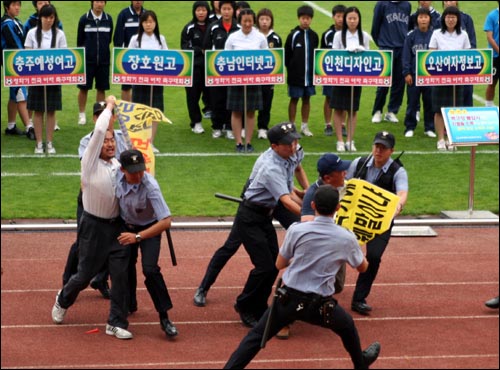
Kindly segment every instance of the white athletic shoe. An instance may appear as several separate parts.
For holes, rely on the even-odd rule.
[[[55,124],[54,131],[59,131],[60,129],[60,128],[57,122]]]
[[[80,115],[78,121],[78,125],[85,125],[86,123],[86,116],[84,115]]]
[[[344,142],[338,141],[337,140],[336,147],[337,152],[345,152],[345,146]]]
[[[438,137],[437,136],[434,131],[429,130],[425,132],[425,135],[432,138]]]
[[[440,151],[446,151],[447,149],[445,140],[442,139],[437,142],[437,149]]]
[[[192,128],[192,132],[196,134],[201,134],[205,132],[205,130],[203,128],[201,123],[195,123],[194,127]]]
[[[226,133],[226,138],[230,140],[234,140],[234,136],[232,130],[227,130]]]
[[[43,143],[41,142],[39,143],[37,143],[34,150],[34,154],[43,154],[44,152],[43,147]]]
[[[156,154],[160,153],[160,152],[153,144],[152,146],[152,150],[154,154]]]
[[[241,134],[241,138],[244,139],[245,139],[246,134],[246,130],[244,129],[242,129]]]
[[[222,130],[213,130],[212,134],[212,138],[216,139],[221,137],[222,135]]]
[[[301,128],[301,132],[304,136],[311,137],[313,136],[313,133],[309,130],[308,125],[302,125]]]
[[[266,140],[267,138],[267,130],[263,129],[259,129],[258,132],[258,139],[262,139]]]
[[[376,111],[373,116],[372,119],[372,123],[380,123],[382,120],[382,115],[381,111]]]
[[[388,121],[392,123],[398,123],[399,121],[395,114],[393,112],[389,112],[385,114],[384,119],[386,121]]]
[[[357,150],[357,149],[354,144],[354,141],[349,142],[351,143],[347,142],[346,142],[345,146],[347,150],[354,152],[358,151]]]
[[[416,121],[419,122],[420,122],[420,112],[418,112],[420,111],[416,112]]]
[[[60,289],[56,295],[55,303],[52,309],[52,319],[55,324],[62,324],[65,315],[67,310],[61,307],[60,306],[58,302],[58,298],[61,291]]]
[[[412,130],[408,130],[405,134],[404,136],[410,138],[414,136],[414,131]]]
[[[106,334],[109,335],[114,336],[119,339],[125,339],[123,340],[131,339],[133,338],[133,334],[127,330],[119,327],[112,326],[108,324],[106,324]]]

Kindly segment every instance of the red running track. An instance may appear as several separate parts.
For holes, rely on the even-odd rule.
[[[160,262],[174,305],[169,315],[180,331],[176,340],[168,340],[160,329],[157,314],[139,275],[138,311],[130,317],[130,330],[135,335],[132,341],[122,341],[105,334],[105,324],[110,304],[91,288],[83,291],[74,306],[69,309],[63,325],[52,324],[51,309],[58,289],[68,250],[75,236],[75,232],[2,232],[1,262],[3,271],[1,282],[1,368],[221,368],[247,331],[232,308],[234,301],[246,280],[251,264],[243,248],[230,261],[209,293],[206,308],[193,306],[192,298],[213,253],[224,241],[229,231],[174,231],[172,235],[179,265],[172,268],[165,239]],[[438,237],[393,237],[387,249],[377,278],[368,301],[374,309],[368,318],[352,313],[359,331],[363,348],[377,339],[382,345],[381,355],[371,368],[499,368],[499,312],[485,307],[483,302],[499,294],[499,227],[453,228],[435,227]],[[299,322],[292,326],[290,340],[272,339],[251,363],[248,368],[352,368],[352,364],[338,337],[328,330]],[[340,304],[348,310],[357,272],[348,268],[345,291],[337,296]],[[99,332],[90,334],[85,333],[96,328]],[[285,232],[279,231],[281,241]]]

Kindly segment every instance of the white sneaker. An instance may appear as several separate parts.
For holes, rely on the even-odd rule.
[[[220,138],[222,135],[222,130],[213,130],[212,134],[212,138],[217,139],[215,138]]]
[[[372,119],[372,123],[380,123],[382,120],[382,115],[381,111],[376,111],[373,116]]]
[[[263,140],[267,139],[267,130],[263,129],[259,129],[258,132],[258,139],[265,139]]]
[[[53,146],[52,142],[47,142],[46,147],[47,153],[50,154],[56,154],[56,151],[54,147]]]
[[[357,149],[354,144],[354,141],[349,142],[351,143],[347,142],[346,142],[345,146],[347,150],[354,152],[358,151],[357,150]]]
[[[414,136],[414,131],[412,130],[408,130],[405,134],[404,136],[410,138]]]
[[[160,152],[153,144],[152,146],[152,150],[154,154],[156,154],[160,153]]]
[[[345,147],[344,142],[338,141],[337,140],[336,147],[337,152],[345,152]]]
[[[386,121],[388,121],[392,123],[398,123],[399,121],[395,114],[393,112],[389,112],[385,114],[384,119]]]
[[[441,151],[443,151],[447,150],[446,144],[445,140],[442,139],[437,142],[437,149]]]
[[[301,130],[301,132],[304,136],[311,137],[313,136],[313,133],[309,130],[308,125],[302,125]]]
[[[416,121],[419,122],[420,122],[420,112],[418,112],[420,111],[416,112]]]
[[[425,134],[427,136],[433,138],[437,137],[437,136],[434,131],[428,130],[430,131],[426,131]]]
[[[52,309],[52,319],[55,324],[62,324],[65,315],[67,310],[59,306],[58,299],[61,290],[59,290],[56,296],[55,303]]]
[[[37,143],[35,148],[34,150],[34,154],[43,154],[44,152],[43,148],[43,144],[44,143],[41,142]]]
[[[234,136],[232,130],[227,130],[226,133],[226,138],[230,140],[234,140]]]
[[[106,324],[106,334],[114,336],[119,339],[124,339],[124,340],[133,338],[133,334],[127,330],[119,327],[112,326],[108,324]]]
[[[56,121],[54,129],[55,131],[59,131],[60,129],[60,128],[57,122]]]
[[[205,130],[203,128],[201,123],[195,123],[194,127],[192,128],[192,132],[196,134],[201,134],[205,132]]]
[[[244,129],[242,129],[241,134],[241,138],[244,139],[245,139],[246,134],[246,130]]]
[[[84,115],[80,115],[78,121],[78,125],[85,125],[86,123],[86,116]]]
[[[455,151],[457,150],[456,146],[450,144],[448,140],[446,140],[445,143],[446,147],[448,151]]]

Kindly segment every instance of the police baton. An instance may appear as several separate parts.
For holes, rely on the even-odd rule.
[[[241,198],[235,197],[228,195],[220,193],[214,193],[215,197],[222,199],[231,201],[235,202],[240,203],[243,201]]]
[[[170,228],[169,228],[165,230],[165,231],[167,238],[168,245],[172,262],[172,265],[175,266],[177,265],[176,257],[174,249],[173,242],[171,237]]]
[[[262,349],[265,348],[269,333],[270,328],[275,311],[276,301],[277,301],[279,296],[278,291],[280,289],[282,282],[282,278],[280,277],[277,283],[269,312],[266,323],[263,335],[260,346]]]

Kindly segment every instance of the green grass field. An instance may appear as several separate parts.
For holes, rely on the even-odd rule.
[[[156,157],[156,176],[174,216],[208,216],[219,217],[235,215],[236,204],[214,198],[215,191],[238,196],[258,154],[268,147],[268,141],[253,139],[256,153],[251,155],[235,155],[234,142],[226,139],[211,139],[209,120],[204,120],[205,135],[195,135],[190,131],[184,88],[165,87],[165,115],[173,121],[173,125],[161,124],[155,143],[162,153]],[[8,137],[3,134],[7,121],[6,108],[9,90],[2,85],[1,185],[2,219],[26,218],[51,218],[74,219],[80,178],[77,151],[79,140],[92,129],[90,122],[85,126],[78,126],[77,87],[63,86],[63,110],[56,113],[61,131],[55,132],[54,141],[58,154],[49,158],[33,156],[34,142],[22,137]],[[358,152],[354,154],[343,154],[343,158],[350,159],[369,153],[374,134],[381,130],[389,130],[397,136],[396,152],[405,151],[402,160],[409,173],[410,187],[408,203],[403,214],[410,215],[437,214],[443,210],[468,210],[471,148],[459,148],[457,152],[437,153],[435,140],[424,136],[422,122],[417,128],[415,138],[405,138],[403,120],[406,107],[405,98],[398,116],[400,124],[382,123],[378,125],[371,124],[371,111],[376,88],[364,87],[355,138]],[[481,146],[477,150],[474,168],[475,172],[474,210],[488,210],[498,214],[499,194],[498,188],[499,168],[498,146]],[[324,98],[321,94],[321,88],[316,88],[317,94],[311,101],[310,128],[316,136],[300,140],[306,154],[304,164],[310,183],[318,176],[314,165],[321,154],[335,151],[335,138],[323,136],[324,121],[322,112]],[[166,38],[170,49],[180,49],[180,34],[183,27],[191,18],[192,1],[146,1],[145,6],[158,14],[160,31]],[[284,39],[297,22],[296,9],[305,2],[250,1],[252,8],[257,10],[263,7],[271,8],[275,16],[275,31]],[[58,10],[70,48],[76,46],[76,30],[79,17],[89,9],[89,1],[52,1]],[[479,49],[487,47],[486,38],[482,29],[487,13],[499,5],[496,1],[475,2],[462,0],[459,7],[474,18]],[[271,125],[287,120],[288,99],[285,84],[275,88]],[[316,5],[325,11],[316,10],[312,28],[320,35],[331,25],[331,17],[327,16],[335,2],[315,1]],[[355,2],[363,14],[363,29],[370,33],[374,1]],[[106,8],[115,21],[120,10],[128,5],[128,1],[109,1]],[[24,2],[20,19],[24,22],[33,11],[32,2]],[[95,90],[89,92],[87,108],[87,122],[91,117],[91,108],[95,98]],[[480,99],[484,98],[485,86],[475,86],[474,92]],[[120,97],[120,85],[113,85],[109,93]],[[442,13],[442,2],[434,2],[436,9]],[[418,3],[412,0],[412,10],[416,9]],[[474,105],[482,106],[483,102],[477,100]],[[498,91],[494,102],[498,106]],[[18,118],[18,126],[23,126]]]

